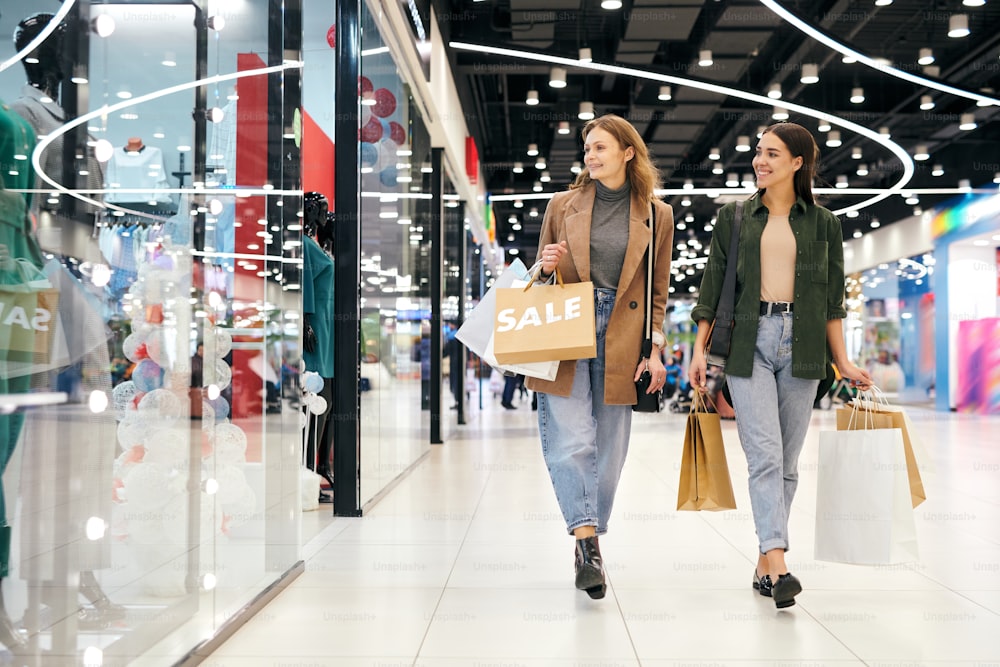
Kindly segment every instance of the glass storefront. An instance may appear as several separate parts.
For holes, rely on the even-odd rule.
[[[124,664],[138,655],[169,664],[217,630],[299,561],[301,433],[296,393],[288,389],[298,366],[301,248],[297,61],[284,59],[299,48],[267,0],[228,2],[68,2],[44,14],[35,0],[7,0],[0,9],[0,34],[16,37],[0,47],[4,177],[0,298],[7,316],[0,334],[4,446],[0,642],[26,664]]]

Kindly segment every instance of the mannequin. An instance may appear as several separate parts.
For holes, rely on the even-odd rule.
[[[158,148],[145,145],[141,137],[130,137],[124,146],[114,151],[108,164],[107,175],[107,187],[112,188],[122,188],[146,190],[145,192],[109,193],[108,201],[133,204],[154,202],[168,205],[172,208],[170,195],[161,191],[170,187],[162,151]]]
[[[130,137],[125,145],[124,150],[131,153],[136,153],[140,152],[145,149],[145,146],[142,139],[139,137]]]
[[[302,284],[304,321],[303,334],[303,360],[307,370],[317,372],[323,379],[322,395],[327,401],[327,411],[315,420],[311,420],[307,435],[307,465],[333,485],[330,461],[333,430],[330,418],[333,412],[333,320],[334,262],[320,244],[332,249],[334,233],[326,198],[318,192],[309,192],[304,195],[303,226],[304,231]],[[330,500],[321,496],[321,502]]]

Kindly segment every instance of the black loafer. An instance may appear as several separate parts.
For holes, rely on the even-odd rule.
[[[758,591],[761,596],[768,597],[772,597],[772,583],[769,575],[764,575],[764,577],[759,577],[755,567],[752,588]]]
[[[787,573],[779,576],[777,581],[773,583],[771,590],[771,595],[778,609],[789,607],[795,604],[794,597],[802,591],[802,587],[800,582],[792,573]]]

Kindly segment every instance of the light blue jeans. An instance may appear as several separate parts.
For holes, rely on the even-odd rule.
[[[605,336],[608,322],[615,303],[616,289],[595,288],[595,316],[597,348],[597,358],[577,360],[571,395],[567,397],[538,393],[538,418],[543,454],[569,533],[581,526],[594,526],[598,535],[606,533],[616,491],[629,443],[632,409],[630,405],[606,405],[604,401],[605,373]]]
[[[752,377],[726,376],[733,400],[739,436],[748,462],[750,499],[761,554],[777,548],[788,550],[788,518],[798,481],[797,463],[808,428],[819,381],[792,377],[793,312],[760,317]]]

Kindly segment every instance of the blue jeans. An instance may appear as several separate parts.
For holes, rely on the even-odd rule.
[[[616,491],[629,443],[632,409],[630,405],[608,405],[604,404],[605,352],[605,336],[608,322],[615,303],[616,289],[595,288],[595,311],[597,350],[597,358],[577,360],[571,395],[567,397],[538,393],[538,420],[544,458],[569,532],[581,526],[595,526],[597,534],[606,533]]]
[[[727,376],[734,407],[740,440],[748,462],[750,499],[761,554],[776,548],[789,549],[788,517],[798,481],[797,463],[808,428],[819,381],[792,377],[792,361],[793,313],[785,313],[760,317],[752,377]]]

